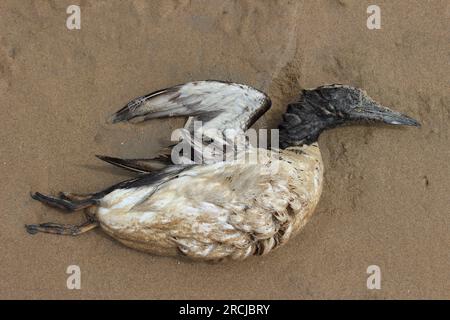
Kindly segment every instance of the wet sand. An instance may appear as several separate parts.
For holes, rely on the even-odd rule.
[[[0,103],[2,111],[0,145],[0,255],[0,298],[39,298],[72,299],[79,298],[176,299],[323,299],[450,298],[450,156],[449,27],[450,7],[447,1],[375,1],[381,8],[381,31],[366,28],[367,8],[373,1],[344,0],[296,1],[81,1],[81,30],[67,30],[65,9],[74,1],[2,1],[0,5]],[[107,117],[133,98],[167,86],[200,79],[218,79],[246,83],[265,91],[272,97],[273,108],[254,125],[259,128],[276,126],[285,107],[302,89],[329,83],[344,83],[362,87],[377,101],[414,117],[422,123],[422,128],[346,127],[327,132],[319,138],[326,169],[324,191],[316,214],[300,235],[281,248],[266,256],[222,264],[205,264],[148,255],[124,247],[98,230],[73,238],[39,234],[32,237],[24,231],[24,224],[50,221],[68,223],[82,222],[83,214],[66,215],[31,200],[29,192],[55,193],[61,190],[84,193],[96,191],[128,177],[126,172],[101,163],[93,155],[102,154],[124,157],[149,157],[168,144],[172,130],[181,126],[182,120],[159,120],[140,125],[108,125]],[[67,290],[65,268],[74,264],[81,267],[81,290]],[[366,268],[378,264],[382,273],[381,290],[368,290]]]

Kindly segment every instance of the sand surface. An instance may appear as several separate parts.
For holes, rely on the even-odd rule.
[[[0,298],[124,298],[128,299],[217,298],[307,299],[314,298],[450,298],[450,158],[449,25],[450,9],[448,1],[361,1],[357,0],[283,1],[77,1],[81,8],[81,30],[66,29],[66,8],[75,1],[2,1],[0,5],[0,104],[1,108],[0,163]],[[150,156],[168,143],[172,130],[183,125],[181,120],[160,120],[142,125],[108,125],[107,117],[134,97],[171,85],[199,79],[221,79],[250,84],[269,93],[274,107],[257,122],[256,127],[275,127],[286,104],[298,94],[300,89],[338,82],[362,87],[379,102],[415,117],[423,124],[422,128],[348,127],[327,132],[319,138],[326,169],[324,191],[316,214],[300,235],[268,256],[223,264],[203,264],[148,255],[124,247],[97,230],[76,238],[26,234],[23,224],[49,221],[71,223],[82,221],[82,214],[66,215],[37,203],[28,196],[31,191],[54,193],[59,191],[94,192],[126,178],[128,173],[104,164],[95,158],[95,153],[135,158]],[[82,273],[82,290],[67,290],[65,269],[72,264],[79,265]],[[367,290],[365,269],[372,264],[380,266],[382,274],[382,290]],[[381,7],[382,30],[367,30],[367,5],[375,3]]]

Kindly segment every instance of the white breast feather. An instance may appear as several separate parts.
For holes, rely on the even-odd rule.
[[[181,173],[180,177],[163,184],[155,193],[152,187],[142,187],[134,189],[116,190],[104,198],[98,211],[98,219],[107,232],[125,243],[143,250],[159,253],[176,249],[193,258],[216,259],[227,257],[242,259],[252,254],[264,254],[285,241],[295,232],[305,224],[316,204],[321,190],[322,170],[318,148],[310,153],[306,152],[302,154],[290,152],[283,154],[281,160],[266,150],[258,149],[265,154],[256,165],[240,161],[216,163],[212,165],[198,166]]]

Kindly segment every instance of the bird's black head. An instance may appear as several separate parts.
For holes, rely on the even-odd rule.
[[[335,127],[340,125],[361,122],[383,122],[388,124],[397,125],[420,126],[417,121],[407,116],[389,109],[379,104],[370,98],[364,90],[344,85],[335,84],[322,86],[311,90],[303,90],[298,102],[289,104],[286,112],[283,116],[283,120],[279,126],[280,132],[280,148],[296,145],[309,144],[317,141],[318,137],[323,130]]]

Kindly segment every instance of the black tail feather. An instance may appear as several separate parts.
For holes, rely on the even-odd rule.
[[[160,156],[155,158],[149,159],[124,159],[100,155],[96,155],[96,157],[103,161],[104,161],[118,167],[134,172],[139,173],[143,173],[143,174],[151,172],[162,169],[171,164],[171,162],[169,158],[165,156]]]

